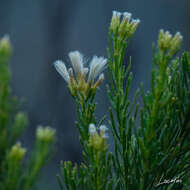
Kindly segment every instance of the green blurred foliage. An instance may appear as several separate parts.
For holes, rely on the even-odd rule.
[[[32,189],[36,183],[39,173],[42,168],[46,163],[50,155],[52,155],[53,146],[55,138],[55,130],[48,127],[38,127],[36,135],[35,145],[28,159],[24,159],[25,155],[27,154],[27,150],[20,145],[22,144],[18,141],[20,136],[21,136],[27,125],[27,118],[25,113],[18,111],[18,107],[19,103],[18,99],[12,95],[10,86],[11,74],[9,66],[9,63],[11,55],[11,45],[8,36],[4,36],[0,41],[0,190],[27,190]]]

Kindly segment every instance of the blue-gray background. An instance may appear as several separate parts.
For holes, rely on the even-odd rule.
[[[49,125],[57,129],[57,141],[56,152],[54,158],[42,172],[42,176],[38,185],[39,189],[54,190],[58,189],[55,173],[59,173],[59,168],[60,160],[71,160],[79,163],[81,160],[81,152],[78,137],[78,132],[73,124],[76,119],[76,115],[74,103],[68,92],[65,83],[52,66],[52,62],[57,59],[62,59],[68,63],[68,52],[74,50],[79,50],[88,58],[92,57],[94,54],[106,56],[107,38],[107,31],[113,10],[133,12],[133,18],[141,18],[141,23],[128,49],[128,55],[132,56],[134,78],[131,96],[142,80],[145,84],[147,90],[149,86],[152,55],[152,42],[156,42],[159,29],[163,28],[172,32],[180,31],[184,37],[183,49],[189,50],[190,16],[190,0],[184,0],[116,0],[37,0],[0,0],[0,35],[9,34],[13,47],[13,54],[11,63],[12,75],[12,85],[13,93],[17,96],[26,100],[23,108],[28,114],[30,123],[23,137],[22,143],[31,150],[33,143],[36,126],[40,125]],[[108,107],[107,97],[105,93],[105,81],[98,92],[96,98],[98,103],[97,110],[97,117],[99,118],[107,113]]]

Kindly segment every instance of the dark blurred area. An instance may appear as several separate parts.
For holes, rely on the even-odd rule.
[[[131,97],[139,85],[141,81],[145,83],[145,88],[149,90],[149,85],[152,56],[152,42],[156,42],[159,30],[161,29],[168,30],[173,34],[179,30],[184,38],[182,50],[189,50],[190,44],[190,40],[189,36],[190,30],[190,0],[149,0],[145,1],[131,0],[96,0],[92,1],[86,0],[43,0],[33,1],[21,0],[17,1],[5,0],[0,0],[0,35],[9,34],[13,47],[13,54],[11,63],[12,75],[12,87],[14,95],[24,99],[24,104],[22,108],[28,113],[30,123],[23,137],[23,144],[32,150],[37,125],[48,125],[56,128],[57,134],[56,152],[54,158],[46,167],[42,174],[41,180],[38,185],[39,189],[54,190],[59,189],[57,184],[56,175],[59,171],[60,160],[71,160],[78,163],[82,160],[81,155],[81,151],[78,138],[78,132],[75,126],[76,115],[74,102],[69,94],[64,81],[61,77],[55,70],[52,64],[56,59],[63,59],[66,64],[69,65],[68,52],[74,50],[78,50],[84,54],[88,60],[95,54],[99,56],[106,56],[108,26],[112,15],[112,10],[125,11],[131,12],[134,18],[139,18],[141,23],[135,34],[131,43],[128,48],[127,54],[132,56],[132,69],[134,76],[131,93]],[[97,118],[100,118],[107,113],[109,106],[105,89],[106,80],[97,93],[96,99],[98,103],[97,108]]]

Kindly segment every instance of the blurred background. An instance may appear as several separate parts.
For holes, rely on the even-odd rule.
[[[126,54],[132,56],[133,86],[131,92],[131,97],[141,82],[145,82],[145,87],[148,91],[150,84],[150,75],[152,56],[152,43],[157,41],[158,32],[160,29],[169,30],[173,34],[179,30],[184,38],[182,49],[189,50],[190,44],[190,0],[148,0],[144,1],[132,0],[74,0],[35,0],[31,1],[27,0],[0,0],[0,38],[5,34],[9,34],[13,47],[13,54],[11,62],[12,76],[12,84],[13,94],[25,100],[22,109],[26,111],[29,117],[29,125],[22,139],[23,144],[31,150],[34,140],[35,130],[38,125],[47,125],[51,126],[57,130],[57,139],[55,156],[42,172],[42,176],[38,185],[38,189],[55,190],[59,189],[57,184],[56,175],[59,171],[60,160],[71,160],[78,163],[81,163],[81,151],[78,138],[78,132],[74,124],[76,118],[75,105],[67,90],[65,82],[55,70],[52,64],[54,60],[63,59],[69,65],[68,52],[74,50],[78,50],[84,54],[88,60],[95,54],[99,56],[106,56],[107,38],[108,28],[112,14],[112,10],[125,11],[131,12],[134,18],[139,18],[141,23],[135,34]],[[105,91],[106,79],[97,94],[96,99],[98,103],[97,108],[97,118],[100,118],[107,113],[109,105]]]

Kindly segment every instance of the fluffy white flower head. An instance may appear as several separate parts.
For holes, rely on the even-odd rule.
[[[64,79],[67,83],[69,82],[70,78],[69,74],[65,65],[64,62],[63,62],[59,60],[58,60],[54,62],[54,65],[57,71]]]
[[[91,62],[90,63],[90,72],[88,78],[88,82],[94,81],[95,78],[104,70],[107,63],[107,59],[106,59],[102,57],[100,57],[94,56]],[[103,77],[105,76],[100,76]]]
[[[74,97],[76,91],[79,91],[88,96],[89,90],[89,88],[93,88],[95,89],[101,84],[104,79],[104,74],[101,72],[104,70],[108,60],[103,57],[100,57],[94,56],[90,62],[88,67],[84,67],[83,56],[80,52],[76,51],[73,51],[69,53],[69,57],[71,62],[72,68],[67,69],[65,65],[62,61],[59,60],[54,63],[54,65],[59,74],[63,77],[68,84],[69,86],[70,91]],[[94,81],[98,76],[98,79],[95,83]]]
[[[76,75],[82,75],[83,73],[83,55],[78,51],[74,51],[69,53],[69,57],[71,61],[71,63],[75,72]]]

